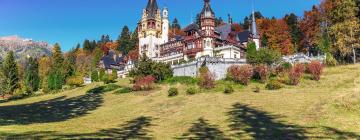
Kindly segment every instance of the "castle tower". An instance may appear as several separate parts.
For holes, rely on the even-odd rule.
[[[204,36],[202,45],[204,49],[202,56],[213,56],[214,41],[215,41],[213,37],[215,30],[215,14],[212,9],[210,5],[210,0],[204,0],[204,6],[201,13],[200,12],[201,28],[202,32],[203,36]]]
[[[168,42],[169,38],[168,40],[169,25],[168,13],[168,9],[166,7],[163,9],[162,16],[163,14],[162,21],[162,36],[163,42],[161,43],[165,43]]]
[[[253,10],[252,15],[252,30],[251,28],[252,32],[252,38],[255,43],[256,47],[256,50],[259,50],[260,46],[260,36],[258,32],[257,31],[257,26],[255,17],[255,13]]]
[[[162,33],[163,19],[161,18],[160,9],[158,8],[157,1],[155,0],[148,0],[147,7],[143,10],[143,14],[141,19],[139,23],[138,24],[139,47],[139,53],[140,55],[145,54],[150,58],[155,58],[159,56],[159,48],[160,44],[164,43],[164,39],[162,39]]]

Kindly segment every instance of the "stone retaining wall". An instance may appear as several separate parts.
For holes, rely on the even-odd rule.
[[[174,76],[185,76],[196,77],[198,74],[199,69],[202,65],[206,65],[208,67],[209,71],[215,74],[217,80],[223,79],[226,78],[227,69],[232,65],[241,65],[246,64],[246,60],[244,59],[227,59],[221,58],[207,57],[203,57],[191,62],[185,64],[177,65],[172,66]]]

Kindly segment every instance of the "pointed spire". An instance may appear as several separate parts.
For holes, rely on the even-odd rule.
[[[229,24],[233,24],[233,20],[230,14],[228,14],[228,22]]]
[[[148,13],[148,18],[155,18],[158,10],[159,9],[157,3],[157,1],[155,0],[149,0],[146,8],[146,12]]]
[[[257,31],[257,27],[255,15],[254,9],[252,12],[252,32],[253,38],[259,38],[259,35]]]
[[[206,15],[205,16],[205,17],[209,17],[213,15],[214,15],[214,13],[210,5],[210,0],[204,0],[204,6],[201,13],[202,14]]]

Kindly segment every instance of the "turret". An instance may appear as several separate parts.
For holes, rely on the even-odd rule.
[[[168,38],[169,26],[168,11],[169,10],[165,7],[162,12],[162,35],[163,43],[164,43],[168,42]]]
[[[254,43],[255,41],[256,49],[259,50],[260,46],[260,36],[258,32],[257,31],[257,27],[255,15],[255,13],[253,10],[252,15],[252,29],[251,27],[252,32],[252,36]]]
[[[161,17],[161,11],[158,6],[156,0],[148,0],[147,6],[145,7],[143,11],[143,15],[138,25],[139,47],[140,45],[139,52],[140,55],[145,54],[149,57],[151,58],[155,58],[159,56],[159,46],[164,42],[162,30],[163,28],[163,20]]]
[[[212,9],[210,5],[210,0],[204,0],[204,6],[200,15],[201,15],[201,30],[203,30],[204,31],[206,36],[210,36],[214,33],[215,27],[215,14]]]

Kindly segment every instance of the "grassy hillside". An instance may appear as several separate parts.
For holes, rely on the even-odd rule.
[[[317,82],[305,78],[298,87],[289,86],[277,91],[266,91],[263,84],[253,83],[246,87],[236,86],[234,94],[223,94],[221,87],[212,91],[208,91],[190,96],[185,94],[186,85],[172,85],[180,88],[180,95],[170,98],[166,95],[170,85],[158,85],[157,89],[149,92],[138,92],[130,94],[112,94],[113,91],[103,93],[99,90],[92,95],[85,92],[103,85],[99,82],[88,86],[57,94],[40,96],[11,102],[0,103],[0,138],[32,138],[57,139],[68,138],[72,139],[79,138],[104,138],[125,139],[129,138],[144,139],[170,139],[207,138],[212,139],[216,138],[239,139],[360,139],[360,65],[352,65],[326,69],[321,81]],[[129,86],[126,79],[116,83],[121,86]],[[253,93],[254,86],[261,86],[261,93]]]

